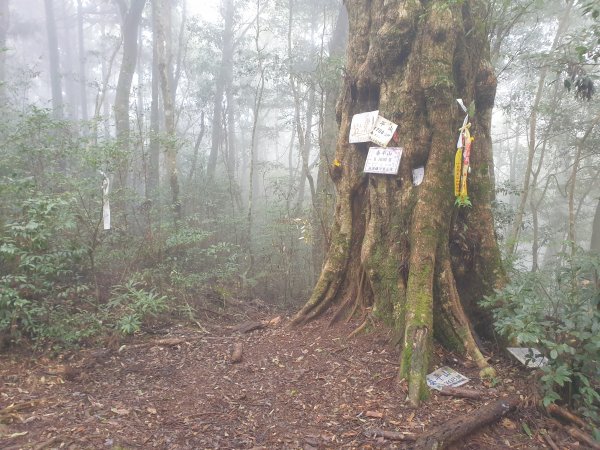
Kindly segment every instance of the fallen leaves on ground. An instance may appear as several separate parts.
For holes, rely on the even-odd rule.
[[[386,331],[380,330],[346,339],[358,323],[327,326],[328,317],[299,328],[291,328],[284,317],[254,319],[265,326],[245,333],[233,332],[235,324],[215,324],[200,331],[175,325],[160,341],[146,334],[116,350],[88,349],[60,358],[56,361],[18,355],[0,355],[0,448],[35,448],[39,446],[68,449],[126,449],[257,448],[410,448],[410,443],[395,441],[391,437],[416,436],[456,415],[475,410],[482,402],[434,395],[417,411],[406,404],[406,384],[397,378],[399,356]],[[522,449],[539,447],[541,440],[531,438],[510,418],[469,438],[468,448],[504,448],[506,440]],[[499,373],[512,381],[494,389],[494,397],[519,390],[517,368],[499,366]],[[243,357],[237,365],[230,362],[231,350],[235,342],[243,343]],[[474,368],[461,368],[474,387],[485,389]],[[538,436],[540,417],[527,417],[532,435]],[[437,349],[440,365],[453,360]],[[62,370],[48,370],[49,365]]]

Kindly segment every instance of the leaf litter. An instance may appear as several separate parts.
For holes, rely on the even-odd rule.
[[[150,335],[140,335],[118,349],[85,349],[53,359],[38,355],[0,354],[0,448],[7,449],[185,449],[208,448],[254,449],[373,448],[410,448],[415,437],[457,415],[468,413],[490,400],[509,394],[531,395],[531,375],[504,358],[498,361],[499,380],[512,379],[511,383],[501,383],[482,400],[443,397],[434,392],[421,408],[413,409],[406,404],[406,383],[397,377],[399,355],[386,331],[381,329],[347,338],[357,323],[340,323],[327,328],[328,317],[298,328],[291,328],[287,319],[260,316],[257,327],[242,324],[214,323],[201,331],[174,325],[160,341]],[[482,429],[456,448],[545,448],[544,435],[553,424],[532,409],[522,411],[490,427]],[[471,363],[435,348],[436,367],[452,364],[471,379],[470,386],[482,390],[488,389]],[[243,345],[243,358],[232,364],[231,354],[236,344]],[[528,422],[527,430],[510,424]],[[562,436],[564,447],[574,443]]]

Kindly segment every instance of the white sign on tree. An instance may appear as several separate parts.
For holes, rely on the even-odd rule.
[[[398,125],[379,115],[379,110],[367,112],[354,115],[352,119],[349,137],[349,143],[359,143],[371,141],[376,144],[382,147],[386,147],[394,135]]]
[[[424,167],[418,167],[414,169],[413,169],[412,173],[413,179],[413,185],[415,186],[419,186],[422,182],[424,178]]]
[[[370,136],[370,140],[379,146],[386,147],[392,138],[396,129],[398,125],[392,122],[381,116],[378,116],[373,129]]]
[[[354,115],[352,119],[349,138],[349,143],[358,143],[370,141],[370,137],[378,117],[379,111],[375,111],[367,112]]]
[[[403,149],[400,147],[391,147],[387,148],[377,147],[370,147],[365,164],[364,169],[364,173],[389,174],[394,175],[398,173],[399,166]]]

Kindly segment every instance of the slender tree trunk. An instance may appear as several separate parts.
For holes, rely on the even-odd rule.
[[[173,80],[172,84],[174,93],[175,91],[176,93],[179,86],[179,83],[183,69],[183,65],[185,53],[186,44],[184,41],[185,32],[187,20],[187,2],[183,0],[182,5],[182,10],[181,14],[179,30],[177,42],[177,49],[175,65],[175,70],[171,72]],[[173,51],[170,52],[173,54]]]
[[[201,113],[201,127],[195,142],[194,149],[191,162],[186,184],[188,192],[192,190],[193,181],[197,170],[198,161],[199,153],[200,146],[204,137],[205,131],[205,115],[203,110]]]
[[[517,186],[517,169],[519,150],[520,130],[518,127],[515,133],[515,141],[514,146],[511,151],[509,157],[509,180],[512,188],[513,187]],[[517,197],[511,194],[509,200],[509,204],[511,209],[517,207]]]
[[[408,381],[409,399],[416,406],[427,393],[424,375],[428,372],[434,334],[446,346],[466,353],[487,373],[492,372],[475,343],[465,309],[483,330],[490,324],[477,314],[476,302],[504,281],[492,220],[489,163],[491,148],[491,113],[495,96],[496,80],[489,59],[489,45],[484,24],[488,5],[481,0],[416,2],[372,0],[346,0],[350,29],[343,91],[339,105],[340,127],[335,158],[339,163],[332,171],[337,197],[331,243],[323,269],[311,297],[294,318],[294,323],[303,323],[318,316],[339,299],[349,299],[371,308],[371,315],[389,323],[396,331],[402,344],[401,377]],[[374,110],[398,125],[399,144],[404,149],[398,175],[370,175],[362,172],[370,143],[348,144],[351,119],[355,114]],[[468,193],[474,207],[457,210],[454,206],[452,175],[457,133],[463,118],[455,97],[475,102],[477,112],[471,121],[476,143],[472,154]],[[412,186],[412,170],[421,166],[425,167],[424,181],[418,186]]]
[[[148,172],[146,190],[146,198],[156,198],[158,193],[159,186],[160,172],[159,162],[160,160],[160,142],[159,138],[160,130],[160,120],[159,107],[160,97],[159,76],[158,63],[159,59],[158,52],[158,39],[152,39],[152,65],[151,98],[149,155]],[[153,18],[153,23],[156,24],[158,20],[156,16],[157,12],[154,8],[152,12]]]
[[[292,36],[294,16],[294,0],[289,0],[288,7],[289,11],[288,24],[288,62],[290,87],[293,95],[295,111],[294,117],[296,132],[298,138],[301,170],[300,170],[298,186],[298,193],[295,210],[299,211],[303,208],[305,195],[305,189],[307,178],[312,187],[312,200],[314,200],[314,183],[310,174],[308,161],[312,142],[312,125],[316,101],[315,96],[315,84],[311,83],[307,86],[308,100],[306,104],[306,120],[305,127],[302,126],[301,113],[302,109],[301,90],[300,84],[295,73],[294,66],[295,61],[292,46]],[[311,18],[312,40],[314,40],[314,33],[315,15],[312,13]]]
[[[304,205],[305,199],[306,181],[308,181],[311,194],[311,201],[314,201],[315,194],[314,181],[309,168],[309,160],[312,143],[312,131],[315,106],[315,85],[308,86],[308,100],[306,106],[306,122],[303,129],[300,117],[300,101],[298,97],[296,100],[296,122],[297,134],[299,139],[300,159],[301,167],[299,183],[299,190],[295,208],[296,211],[301,211]]]
[[[522,191],[519,204],[515,214],[511,231],[506,241],[506,250],[509,257],[513,256],[517,246],[519,233],[521,227],[526,206],[530,190],[530,183],[533,164],[538,144],[537,138],[538,112],[546,82],[548,69],[545,65],[540,72],[535,98],[532,104],[531,111],[528,123],[529,130],[528,149],[528,155]],[[550,51],[551,52],[557,48],[561,38],[568,28],[570,13],[575,0],[567,0]]]
[[[110,110],[107,99],[108,86],[114,64],[114,62],[122,44],[122,40],[119,40],[118,44],[114,48],[107,64],[103,58],[101,63],[102,79],[102,83],[97,94],[94,111],[94,117],[92,134],[96,143],[98,139],[98,126],[101,118],[104,130],[104,138],[107,142],[110,138],[110,131],[109,126]],[[107,39],[105,27],[105,23],[101,23],[101,35],[104,42]]]
[[[260,26],[260,4],[261,0],[257,0],[256,7],[256,20],[255,49],[257,54],[259,78],[255,94],[253,113],[253,121],[250,151],[250,162],[248,196],[247,229],[247,237],[246,242],[248,254],[248,267],[243,278],[247,278],[253,274],[254,268],[253,235],[254,216],[255,186],[255,170],[257,154],[257,135],[259,116],[262,104],[265,81],[265,69],[262,61],[263,59],[259,42],[261,29]]]
[[[86,62],[86,53],[84,27],[84,19],[82,7],[82,0],[77,0],[77,15],[78,37],[79,74],[79,97],[80,103],[81,119],[86,123],[89,119],[88,110],[87,87]]]
[[[6,88],[7,76],[6,71],[7,39],[10,23],[9,0],[0,0],[0,104],[0,108],[5,107],[7,98],[6,93]]]
[[[227,141],[227,147],[228,151],[227,160],[227,172],[235,184],[236,181],[236,173],[238,166],[238,155],[237,153],[235,123],[236,119],[235,114],[235,101],[231,84],[231,82],[226,91],[227,107],[226,115],[227,117],[227,130],[228,134]]]
[[[62,0],[61,5],[63,26],[61,35],[61,46],[64,50],[64,70],[65,78],[66,110],[71,121],[75,121],[79,120],[78,108],[79,102],[79,90],[75,78],[75,69],[72,28],[72,22],[71,17],[74,17],[70,8],[70,2],[67,0]]]
[[[55,17],[54,4],[53,0],[44,0],[45,11],[46,15],[46,24],[48,44],[49,54],[49,63],[53,114],[56,119],[62,119],[64,114],[63,107],[62,84],[60,70],[60,61]]]
[[[532,269],[533,273],[539,269],[539,222],[538,213],[540,206],[544,200],[548,185],[546,182],[546,187],[540,194],[538,187],[539,178],[543,167],[550,134],[554,128],[554,124],[557,117],[557,112],[560,111],[560,104],[558,100],[559,88],[557,83],[554,88],[551,104],[555,106],[551,113],[546,127],[541,140],[542,144],[536,169],[532,173],[532,177],[529,200],[532,214],[533,229],[532,250]]]
[[[592,132],[599,123],[600,125],[600,114],[599,114],[593,118],[593,119],[582,137],[576,141],[576,152],[573,163],[571,173],[567,187],[568,191],[568,240],[570,244],[571,252],[571,256],[574,256],[577,247],[576,242],[576,218],[574,205],[575,201],[575,192],[577,184],[576,181],[582,157],[581,157],[584,145]]]
[[[131,5],[127,8],[124,1],[118,1],[121,12],[121,32],[123,39],[123,53],[120,72],[117,83],[114,105],[114,109],[116,129],[116,135],[122,153],[117,170],[118,179],[116,185],[122,188],[127,186],[130,154],[130,132],[129,109],[130,93],[137,60],[138,42],[138,29],[146,0],[131,0]]]
[[[324,96],[323,109],[319,123],[321,128],[319,141],[320,161],[316,187],[315,210],[315,216],[313,220],[313,227],[314,239],[312,256],[314,269],[316,278],[320,274],[323,262],[330,243],[329,231],[332,225],[335,197],[335,190],[329,172],[333,165],[335,146],[338,130],[338,124],[336,118],[336,106],[341,84],[339,80],[328,77],[322,80],[321,88]],[[345,6],[341,5],[334,30],[329,45],[329,59],[324,63],[330,67],[334,65],[341,68],[344,51],[348,38],[348,18]]]
[[[170,0],[153,0],[155,24],[155,37],[157,41],[158,69],[165,116],[165,164],[171,192],[171,205],[175,224],[181,220],[181,204],[179,196],[179,181],[177,165],[177,151],[174,106],[174,93],[172,89],[173,79],[169,63],[171,59],[171,21],[172,13]]]
[[[600,254],[600,198],[599,198],[596,206],[595,211],[592,228],[592,232],[590,244],[590,250],[596,254]]]
[[[234,11],[234,0],[223,0],[223,9],[224,27],[222,37],[222,57],[219,75],[216,81],[212,128],[211,149],[208,160],[207,167],[207,181],[210,182],[214,179],[219,151],[222,147],[223,143],[223,130],[224,126],[223,111],[223,103],[225,90],[231,83],[233,71],[233,50],[234,46],[233,37]]]

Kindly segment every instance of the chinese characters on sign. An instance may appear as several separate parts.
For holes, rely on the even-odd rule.
[[[426,377],[427,385],[432,389],[440,390],[444,387],[458,387],[466,384],[469,380],[467,377],[448,367],[442,367],[433,372]]]
[[[379,111],[368,112],[354,115],[352,119],[349,139],[349,143],[358,143],[370,141],[371,132],[373,131],[377,120]]]
[[[378,110],[374,111],[354,115],[352,119],[349,138],[349,143],[358,143],[371,141],[380,146],[386,147],[392,138],[397,127],[396,124],[380,116]]]
[[[399,147],[381,148],[383,147],[370,147],[365,164],[364,169],[364,173],[389,174],[393,175],[397,174],[403,149]]]
[[[373,129],[370,136],[370,140],[379,146],[386,147],[393,136],[396,129],[398,125],[380,116],[378,116]]]

